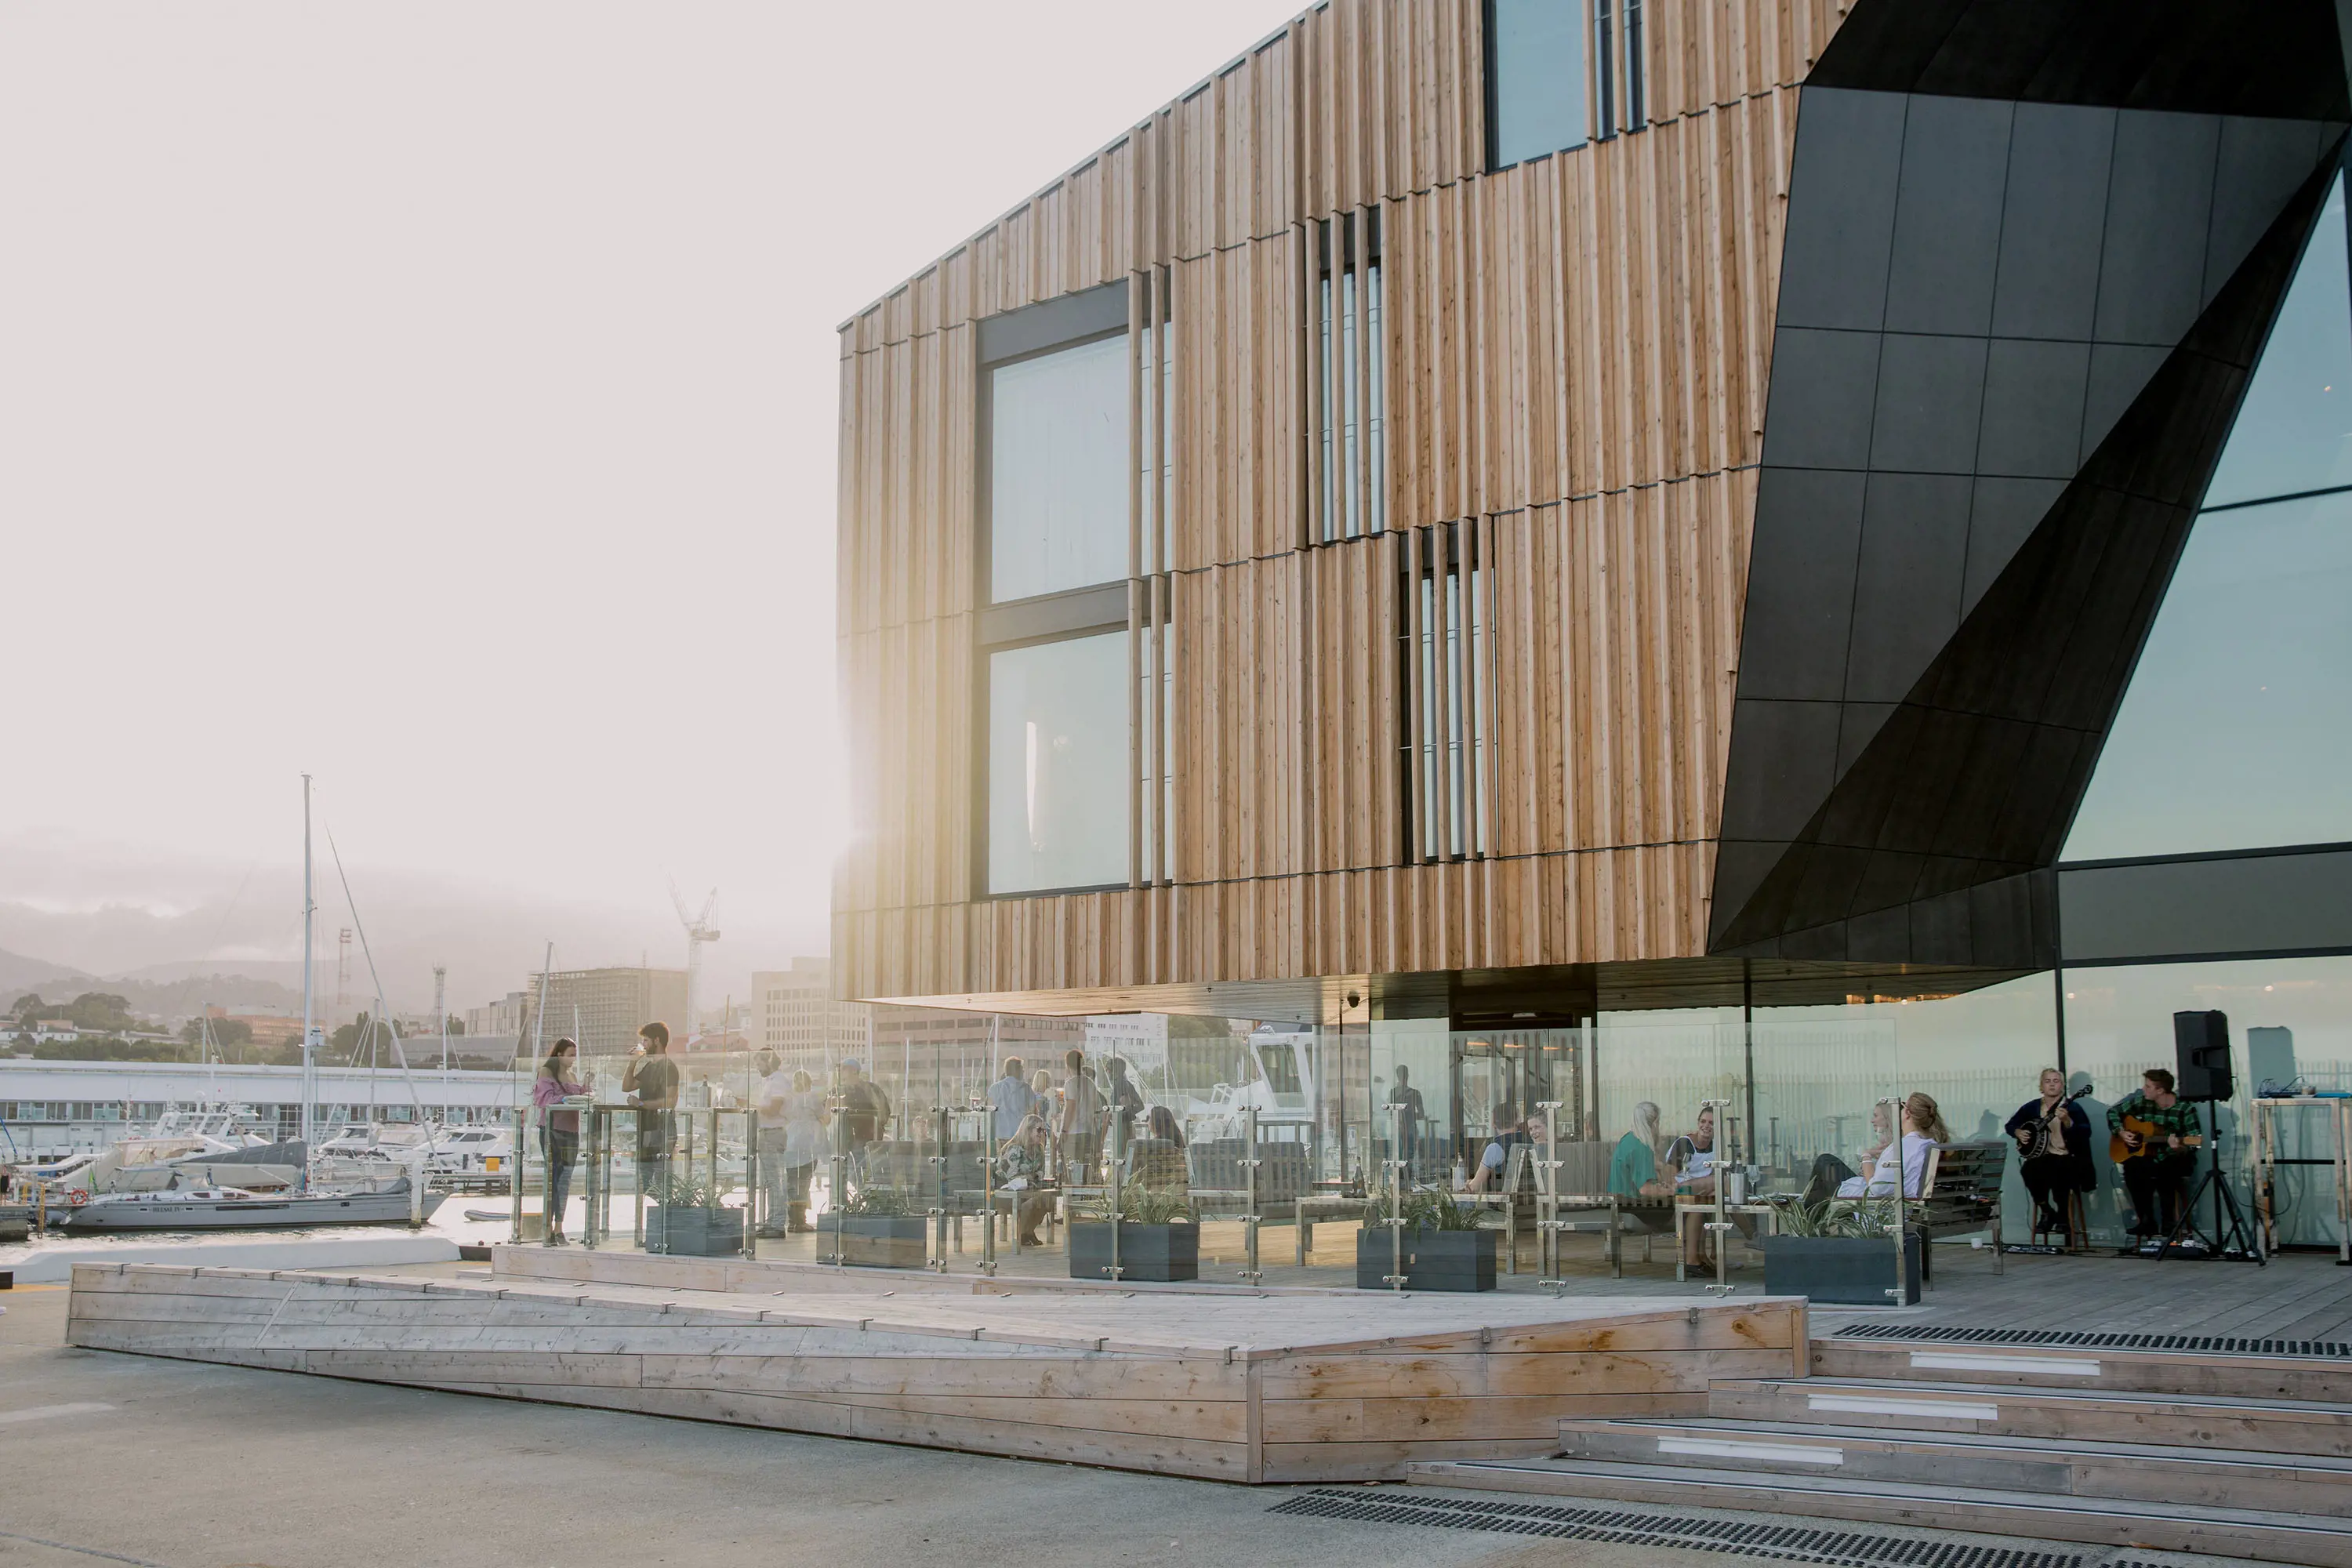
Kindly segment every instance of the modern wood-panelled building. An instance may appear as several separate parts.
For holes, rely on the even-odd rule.
[[[1334,1025],[1427,1021],[1459,1037],[1673,1009],[1738,1020],[1752,1110],[1757,1014],[2000,995],[2006,1023],[1966,1026],[2024,1096],[2041,1059],[2169,1059],[2142,1022],[2224,984],[2210,965],[2305,964],[2294,985],[2352,1062],[2352,915],[2340,766],[2352,766],[2341,544],[2352,525],[2343,199],[2346,57],[2333,0],[2011,5],[1958,0],[1328,0],[1252,47],[843,327],[839,637],[859,834],[836,879],[833,962],[844,995],[1022,1013],[1184,1012]],[[2134,996],[2070,1026],[2066,992],[2092,964]]]

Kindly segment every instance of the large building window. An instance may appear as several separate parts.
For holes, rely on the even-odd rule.
[[[993,651],[988,657],[987,885],[992,895],[1128,884],[1129,866],[1130,755],[1128,637],[1121,630]]]
[[[2334,841],[2352,836],[2352,491],[2210,511],[2198,519],[2147,639],[2065,847],[2064,859],[2082,860]]]
[[[1585,16],[1582,0],[1488,0],[1486,10],[1486,53],[1490,167],[1498,168],[1586,142],[1588,137]]]
[[[2352,280],[2347,280],[2344,197],[2340,181],[2281,309],[2205,500],[2158,610],[2062,855],[2072,861],[2287,846],[2352,838]]]
[[[990,598],[1000,603],[1124,579],[1129,568],[1129,342],[1124,332],[987,369]]]

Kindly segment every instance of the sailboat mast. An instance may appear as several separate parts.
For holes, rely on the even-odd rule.
[[[311,774],[303,773],[304,858],[303,984],[303,1018],[301,1055],[303,1100],[300,1116],[300,1135],[307,1151],[312,1144],[316,1082],[312,970],[315,903],[313,894],[310,818]]]

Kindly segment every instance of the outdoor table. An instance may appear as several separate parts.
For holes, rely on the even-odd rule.
[[[2280,1163],[2328,1163],[2332,1166],[2338,1231],[2338,1265],[2352,1266],[2352,1099],[2326,1096],[2260,1097],[2253,1100],[2252,1160],[2254,1171],[2254,1200],[2265,1252],[2276,1249],[2276,1227],[2273,1206],[2273,1170]],[[2282,1109],[2327,1109],[2332,1146],[2330,1161],[2283,1158],[2277,1153],[2278,1135],[2275,1114]]]

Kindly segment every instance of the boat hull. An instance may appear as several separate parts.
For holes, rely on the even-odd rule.
[[[73,1233],[293,1228],[327,1226],[405,1225],[411,1217],[407,1193],[392,1193],[237,1199],[212,1198],[113,1204],[97,1203],[72,1211],[61,1226]],[[443,1194],[427,1193],[421,1212],[428,1219],[443,1200]]]

